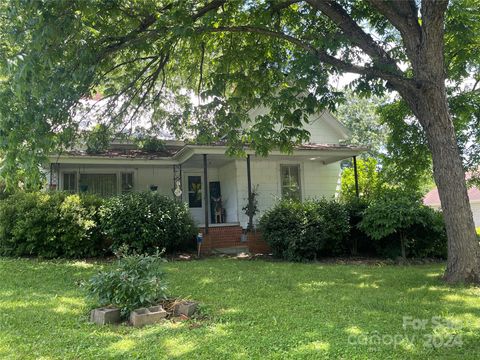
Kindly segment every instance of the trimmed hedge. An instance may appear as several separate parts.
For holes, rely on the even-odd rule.
[[[447,258],[447,242],[442,213],[425,206],[416,200],[409,203],[409,210],[414,214],[410,223],[401,225],[399,212],[404,212],[406,206],[400,206],[396,197],[386,197],[370,204],[357,199],[344,202],[321,200],[311,200],[302,203],[290,200],[281,201],[263,215],[260,221],[263,237],[269,244],[275,257],[293,261],[302,261],[315,259],[322,256],[341,256],[356,255],[390,257],[395,258],[401,254],[399,230],[407,237],[406,252],[408,257],[423,258],[428,257]],[[391,220],[391,232],[372,238],[372,229],[378,231],[385,223],[384,216]],[[364,222],[366,213],[368,215],[369,225]]]
[[[346,240],[350,229],[347,210],[344,205],[334,201],[320,200],[306,201],[302,203],[291,200],[283,200],[277,204],[263,215],[260,221],[263,237],[269,244],[275,256],[286,260],[297,261],[311,260],[321,256],[332,255],[341,255],[347,253],[347,244]]]
[[[102,256],[124,245],[139,253],[151,253],[164,248],[169,252],[185,249],[194,244],[193,238],[196,233],[196,229],[186,205],[177,203],[172,199],[152,193],[135,193],[117,196],[105,199],[90,195],[75,195],[59,192],[17,192],[0,202],[0,255],[9,256],[37,256],[47,258],[78,258]]]
[[[38,256],[47,258],[64,257],[86,257],[100,255],[103,251],[103,238],[99,231],[98,226],[99,221],[98,212],[101,202],[98,198],[90,196],[69,195],[61,192],[47,193],[42,192],[30,193],[19,192],[12,195],[0,202],[0,254],[8,256]]]
[[[157,248],[161,249],[165,248],[167,252],[187,249],[194,246],[194,237],[197,231],[187,205],[183,203],[179,203],[170,198],[151,192],[130,193],[106,199],[101,209],[101,226],[104,233],[112,244],[112,249],[115,250],[124,245],[139,253],[152,253]]]

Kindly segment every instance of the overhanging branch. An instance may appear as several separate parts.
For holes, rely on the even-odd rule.
[[[364,51],[367,55],[371,57],[373,61],[385,66],[390,67],[394,71],[400,73],[401,72],[396,63],[382,47],[375,42],[373,38],[362,29],[350,16],[341,5],[334,1],[330,0],[306,0],[313,8],[321,12],[325,15],[342,30],[344,34],[350,38],[352,42]]]
[[[314,47],[303,40],[284,33],[275,31],[265,28],[253,26],[234,26],[230,27],[204,28],[197,28],[197,32],[226,32],[249,33],[255,33],[279,39],[284,40],[314,55],[322,62],[344,72],[348,72],[380,78],[390,82],[395,85],[401,85],[406,86],[406,84],[409,80],[398,74],[390,73],[374,66],[370,67],[359,66],[339,59],[329,54],[325,51]]]

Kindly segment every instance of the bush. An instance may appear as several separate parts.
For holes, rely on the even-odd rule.
[[[194,238],[196,230],[193,220],[186,204],[176,202],[172,199],[150,192],[131,193],[118,196],[107,199],[101,209],[101,225],[104,232],[111,242],[114,250],[126,244],[133,250],[139,253],[150,253],[157,248],[165,248],[167,252],[182,250],[194,245]]]
[[[408,254],[413,256],[424,257],[429,256],[442,257],[446,256],[446,237],[442,215],[434,210],[423,205],[420,197],[416,194],[398,189],[390,189],[371,202],[365,211],[363,218],[358,226],[369,236],[377,242],[377,250],[381,255],[394,256],[401,254],[404,258]]]
[[[89,296],[98,300],[100,306],[105,306],[112,305],[120,308],[124,316],[134,309],[153,305],[161,299],[166,298],[166,287],[164,279],[165,275],[162,269],[163,260],[158,252],[153,255],[120,255],[118,260],[113,269],[107,271],[103,271],[92,277],[85,285],[88,292]]]
[[[349,220],[350,230],[347,239],[347,245],[351,255],[375,255],[376,251],[375,245],[373,239],[366,234],[363,230],[359,228],[359,223],[363,220],[363,215],[369,204],[362,198],[352,197],[344,200],[344,205],[347,211]]]
[[[277,204],[263,215],[260,221],[263,237],[271,247],[274,256],[288,260],[295,261],[311,260],[321,256],[343,254],[346,250],[346,237],[349,230],[348,215],[344,206],[337,202],[324,200],[308,201],[302,203],[291,200],[283,200]]]
[[[67,194],[59,192],[47,193],[43,192],[29,193],[18,192],[0,202],[0,254],[10,256],[39,256],[47,258],[64,257],[83,257],[99,255],[102,251],[103,239],[99,234],[98,223],[98,210],[101,202],[98,198]]]

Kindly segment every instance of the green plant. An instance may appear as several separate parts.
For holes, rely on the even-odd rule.
[[[10,256],[39,256],[47,258],[62,257],[78,257],[95,256],[101,254],[103,250],[103,238],[100,234],[98,227],[98,209],[101,204],[101,200],[92,196],[87,197],[57,192],[50,193],[40,192],[28,193],[18,192],[0,202],[0,254]]]
[[[185,249],[193,245],[193,239],[196,233],[195,225],[186,204],[176,202],[172,199],[152,192],[144,192],[142,193],[129,193],[107,199],[101,209],[101,226],[105,234],[111,242],[114,250],[125,244],[139,253],[151,252],[158,248],[165,248],[169,252]]]
[[[323,199],[306,201],[302,203],[292,200],[282,200],[264,214],[260,221],[263,237],[269,244],[275,256],[285,259],[295,261],[311,260],[320,256],[344,254],[347,250],[346,241],[349,230],[348,214],[344,206],[337,202]]]
[[[433,210],[428,208],[422,204],[421,197],[414,193],[400,189],[391,189],[383,191],[382,195],[372,201],[364,212],[364,216],[358,226],[362,230],[373,239],[382,243],[381,247],[390,248],[385,242],[399,242],[402,257],[406,258],[408,250],[412,247],[411,255],[425,256],[429,253],[444,253],[440,250],[443,243],[446,244],[445,232],[443,228],[443,221],[439,215]],[[431,246],[420,246],[424,241],[439,242],[435,251],[426,249]]]
[[[374,158],[370,158],[366,159],[357,159],[357,167],[359,190],[362,199],[367,202],[376,197],[382,186],[381,178],[377,168],[377,160]],[[356,194],[354,170],[352,163],[351,166],[343,169],[341,179],[340,199],[345,202],[352,201],[357,198]]]
[[[165,261],[158,251],[152,255],[145,255],[118,253],[118,259],[115,265],[112,269],[106,271],[102,271],[90,278],[85,285],[89,296],[98,300],[100,306],[105,306],[112,305],[120,308],[124,316],[134,309],[141,307],[150,306],[162,299],[166,298],[165,274],[163,270],[163,264]]]
[[[107,125],[101,124],[97,124],[94,128],[86,133],[86,139],[87,153],[92,154],[97,154],[106,151],[110,143],[111,134],[110,130]]]
[[[139,148],[144,151],[149,152],[157,152],[164,151],[165,149],[165,141],[154,136],[146,135],[140,138],[136,139],[136,142]]]
[[[259,211],[258,204],[258,185],[254,187],[253,188],[250,193],[247,200],[247,204],[241,209],[243,210],[245,215],[249,217],[249,225],[248,223],[249,230],[253,230],[250,228],[252,227],[251,221],[252,222],[254,217],[258,212]]]
[[[365,232],[358,227],[358,225],[363,218],[363,214],[369,204],[363,198],[351,197],[343,200],[349,219],[350,231],[347,237],[347,244],[351,255],[365,254],[370,255],[374,254],[375,250],[372,240]]]

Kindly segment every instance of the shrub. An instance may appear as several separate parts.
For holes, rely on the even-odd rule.
[[[43,192],[29,193],[18,192],[0,202],[0,254],[10,256],[39,256],[47,258],[62,257],[81,257],[98,255],[101,251],[103,239],[99,234],[98,223],[98,209],[101,203],[98,198],[73,195],[59,192],[47,193]]]
[[[347,239],[347,245],[351,255],[365,254],[366,255],[374,255],[376,251],[373,240],[357,225],[363,220],[363,215],[369,204],[362,198],[353,197],[343,201],[348,214],[350,229]]]
[[[410,231],[409,253],[414,257],[424,258],[427,257],[442,258],[447,259],[447,238],[443,215],[440,211],[437,211],[429,207],[422,205],[420,208],[417,221]]]
[[[139,255],[135,254],[127,255],[120,254],[116,264],[113,269],[107,271],[103,271],[93,276],[85,285],[89,296],[98,300],[100,306],[105,306],[112,305],[120,308],[123,315],[137,308],[153,305],[161,299],[166,298],[166,287],[164,279],[165,275],[162,269],[163,260],[158,252],[152,255]]]
[[[193,240],[196,233],[196,229],[192,218],[186,204],[176,202],[172,199],[150,192],[131,193],[118,196],[107,199],[101,209],[101,225],[104,232],[112,243],[112,249],[117,249],[125,244],[138,253],[152,252],[156,248],[165,248],[167,252],[182,250],[194,244]]]
[[[422,204],[421,199],[417,194],[397,189],[390,189],[369,204],[359,225],[360,229],[377,242],[377,249],[380,254],[394,256],[396,247],[404,258],[407,254],[407,250],[412,256],[438,256],[443,257],[446,252],[446,238],[442,216],[438,213]]]
[[[302,203],[291,200],[283,200],[277,204],[263,215],[260,221],[263,237],[270,245],[274,256],[293,261],[311,260],[323,255],[340,255],[346,251],[346,236],[349,230],[348,215],[345,208],[337,202],[324,200],[308,201]]]

